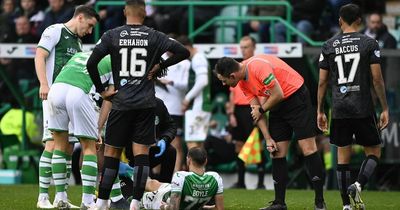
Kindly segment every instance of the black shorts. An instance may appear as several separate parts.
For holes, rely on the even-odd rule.
[[[145,145],[150,145],[155,143],[155,108],[147,108],[145,109],[140,109],[125,111],[111,110],[107,121],[105,137],[105,144],[114,147],[122,148],[131,143],[132,142]]]
[[[292,139],[293,135],[295,140],[300,140],[316,136],[316,111],[312,106],[309,92],[306,86],[303,84],[298,90],[286,99],[271,109],[269,116],[269,129],[271,136],[276,142],[285,141]]]
[[[171,115],[171,117],[174,121],[176,125],[177,129],[177,131],[176,136],[183,137],[184,133],[183,124],[183,116],[173,115]]]
[[[237,126],[232,128],[231,135],[232,133],[232,139],[237,141],[241,141],[245,142],[249,136],[251,132],[255,126],[253,123],[253,120],[251,114],[251,109],[250,105],[235,105],[234,116],[236,117],[237,125]]]
[[[330,131],[330,142],[338,147],[342,147],[354,144],[365,146],[373,146],[380,145],[382,142],[379,129],[377,125],[377,119],[375,115],[366,118],[352,119],[332,119]],[[354,141],[353,136],[356,136]]]

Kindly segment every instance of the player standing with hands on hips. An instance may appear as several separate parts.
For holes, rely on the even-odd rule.
[[[252,108],[251,114],[254,120],[257,124],[266,140],[267,148],[271,155],[272,159],[272,171],[274,183],[275,195],[275,200],[271,202],[271,205],[260,209],[265,210],[286,210],[285,197],[286,186],[288,181],[288,172],[286,156],[288,151],[289,142],[292,137],[294,131],[295,137],[303,153],[307,170],[311,177],[315,193],[315,209],[318,210],[326,209],[323,196],[324,172],[321,158],[317,150],[315,139],[315,116],[308,90],[304,84],[304,80],[300,74],[276,56],[262,54],[254,56],[240,63],[231,58],[225,57],[219,59],[215,67],[215,72],[218,78],[223,84],[233,87],[239,86],[247,98]],[[263,114],[269,110],[269,128]],[[260,101],[257,97],[267,97],[266,101]]]
[[[112,109],[107,120],[105,139],[104,165],[99,188],[99,193],[96,205],[98,209],[106,209],[111,189],[115,178],[118,174],[119,161],[122,150],[127,144],[133,142],[132,148],[134,157],[134,186],[133,199],[131,203],[131,209],[139,209],[139,202],[143,195],[147,178],[149,174],[149,146],[156,142],[154,129],[156,101],[153,78],[169,66],[177,63],[189,57],[189,53],[181,44],[161,33],[143,25],[144,18],[146,17],[145,4],[143,0],[126,0],[124,11],[126,18],[126,25],[105,32],[94,49],[87,63],[87,68],[97,92],[101,93],[103,99],[112,101]],[[115,91],[106,91],[102,85],[97,68],[99,61],[110,53],[115,87]],[[161,55],[167,51],[175,54],[160,64]]]
[[[347,4],[340,9],[339,14],[339,23],[343,33],[336,36],[324,43],[319,63],[320,71],[320,75],[318,91],[318,117],[317,115],[318,126],[322,131],[326,131],[328,127],[327,120],[324,110],[324,99],[329,79],[332,86],[332,104],[331,143],[337,146],[337,179],[343,202],[343,210],[358,209],[364,209],[365,207],[361,197],[361,192],[375,170],[381,154],[381,145],[380,130],[384,129],[388,124],[389,120],[389,113],[386,99],[384,82],[382,76],[380,62],[380,50],[377,41],[358,32],[358,27],[361,22],[361,10],[356,4]],[[355,143],[363,146],[366,158],[363,162],[356,182],[351,185],[350,166],[350,160],[352,152],[353,134],[356,139]],[[379,123],[376,117],[371,92],[371,84],[373,86],[382,108]],[[350,197],[352,201],[352,207],[351,205]]]

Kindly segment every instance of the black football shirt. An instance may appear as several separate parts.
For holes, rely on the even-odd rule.
[[[322,48],[322,52],[320,56],[319,63],[320,68],[329,71],[330,83],[332,87],[332,117],[335,119],[362,118],[370,116],[374,113],[371,91],[372,78],[370,64],[380,64],[380,50],[377,41],[358,32],[350,33],[340,34],[325,42]]]
[[[113,105],[113,109],[120,110],[142,109],[154,107],[156,106],[154,85],[154,81],[147,79],[148,74],[155,64],[160,62],[161,55],[167,51],[174,52],[178,49],[185,49],[181,44],[162,33],[143,25],[125,25],[105,32],[95,47],[94,52],[98,55],[104,56],[110,53],[114,84],[118,92],[112,99]]]

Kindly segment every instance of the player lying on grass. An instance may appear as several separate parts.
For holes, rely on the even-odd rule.
[[[97,132],[98,108],[93,98],[94,94],[94,86],[86,70],[86,63],[92,52],[81,52],[74,55],[65,65],[51,87],[48,96],[48,100],[50,109],[49,128],[53,132],[55,143],[60,149],[56,150],[54,154],[58,152],[65,153],[68,146],[68,124],[71,123],[70,131],[75,137],[79,138],[83,151],[83,161],[81,170],[82,182],[82,200],[81,209],[86,209],[95,204],[95,189],[97,178],[97,161],[96,150]],[[102,59],[98,66],[100,76],[103,83],[109,82],[109,88],[113,89],[110,55]],[[54,171],[53,176],[59,178],[61,184],[65,185],[66,173],[66,165],[65,161],[56,161],[53,166]],[[67,208],[67,196],[59,202],[58,208]],[[56,155],[52,158],[59,157]]]

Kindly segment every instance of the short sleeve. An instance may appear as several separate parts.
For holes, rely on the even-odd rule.
[[[110,44],[112,44],[111,32],[109,31],[108,31],[104,33],[99,41],[97,42],[95,47],[94,50],[96,50],[102,54],[107,55],[105,54],[110,54]]]
[[[217,190],[217,194],[222,194],[223,192],[223,182],[221,177],[218,173],[214,172],[212,172],[212,176],[216,179],[218,186]]]
[[[319,68],[322,69],[329,70],[329,58],[327,53],[326,55],[326,49],[325,51],[327,43],[326,43],[322,46],[321,51],[321,53],[319,59]]]
[[[271,89],[274,87],[276,80],[275,81],[275,76],[273,72],[272,65],[267,61],[263,61],[259,60],[251,63],[250,63],[249,67],[249,71],[253,71],[252,72],[255,76],[255,77],[258,81],[259,82],[263,83],[264,87],[265,85],[267,89]]]
[[[369,64],[379,64],[381,63],[380,54],[380,50],[378,42],[374,40],[371,40],[369,44]]]
[[[195,59],[192,60],[192,68],[196,75],[201,74],[207,74],[208,72],[208,62],[206,57],[201,54],[197,54],[199,55],[196,55]]]
[[[41,36],[40,40],[37,47],[42,48],[49,52],[50,53],[57,44],[60,39],[61,32],[61,28],[54,25],[52,25],[45,29],[45,30]]]
[[[179,171],[173,175],[173,177],[171,183],[171,192],[176,193],[181,193],[182,191],[183,186],[185,177],[186,176],[185,172]]]

